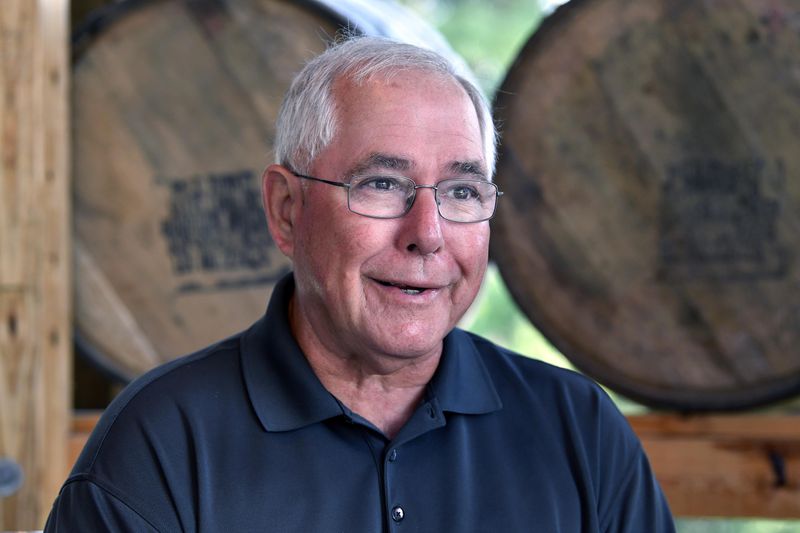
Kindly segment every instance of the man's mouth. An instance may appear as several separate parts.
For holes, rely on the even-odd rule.
[[[395,287],[399,289],[404,293],[410,295],[417,295],[425,292],[428,288],[412,286],[403,284],[390,282],[376,279],[375,281],[384,286],[391,287]]]

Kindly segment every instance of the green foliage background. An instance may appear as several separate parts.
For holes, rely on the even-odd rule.
[[[450,43],[469,63],[487,95],[491,98],[494,94],[519,51],[547,14],[562,1],[554,0],[397,0],[437,27]],[[531,324],[515,304],[496,267],[491,266],[476,302],[461,322],[461,326],[522,354],[568,368],[573,366]],[[678,533],[794,533],[800,530],[800,521],[697,519],[677,519]],[[628,414],[647,409],[611,392],[612,396],[622,411]]]

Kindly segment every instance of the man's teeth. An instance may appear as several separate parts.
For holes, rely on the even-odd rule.
[[[403,288],[401,289],[405,294],[414,295],[419,294],[423,291],[420,289]]]
[[[382,285],[387,286],[395,287],[399,289],[406,294],[412,295],[416,295],[421,293],[428,289],[423,288],[409,287],[410,286],[401,285],[389,282],[382,281],[378,280]]]

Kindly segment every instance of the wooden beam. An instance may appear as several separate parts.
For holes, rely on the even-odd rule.
[[[70,368],[71,360],[69,188],[68,107],[68,0],[0,0],[0,179],[0,457],[21,467],[23,484],[13,493],[0,498],[0,529],[40,529],[67,471],[67,438],[70,415]]]
[[[89,436],[100,418],[102,411],[78,411],[72,419],[68,443],[68,460],[70,467],[74,464],[87,441]]]
[[[800,416],[775,415],[697,416],[686,417],[664,413],[629,417],[632,426],[640,437],[675,516],[709,516],[783,518],[800,518]]]

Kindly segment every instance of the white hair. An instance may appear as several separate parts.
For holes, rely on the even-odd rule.
[[[485,161],[490,180],[495,168],[497,135],[488,103],[479,88],[470,81],[468,73],[458,71],[454,65],[441,55],[430,50],[380,37],[348,37],[312,60],[298,73],[286,94],[278,114],[274,148],[276,161],[296,172],[308,173],[314,160],[333,140],[338,125],[333,88],[336,81],[343,77],[355,83],[360,83],[375,75],[391,76],[404,70],[421,70],[451,77],[463,87],[474,106],[480,127]]]

